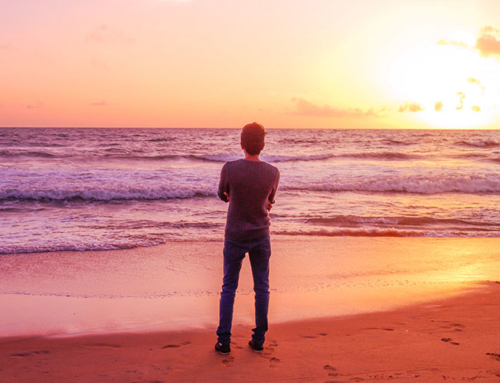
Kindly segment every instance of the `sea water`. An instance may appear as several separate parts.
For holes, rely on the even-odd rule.
[[[102,250],[154,246],[170,241],[221,241],[223,236],[227,204],[219,200],[216,194],[221,169],[224,162],[242,158],[239,142],[240,129],[0,128],[0,254],[76,250]],[[281,181],[275,204],[271,212],[271,231],[274,236],[473,237],[500,237],[500,131],[414,130],[289,130],[269,129],[261,158],[281,169]]]

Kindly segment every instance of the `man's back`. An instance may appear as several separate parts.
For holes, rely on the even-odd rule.
[[[249,241],[263,237],[269,234],[269,228],[270,222],[268,214],[269,206],[273,203],[279,181],[279,172],[277,168],[265,162],[240,159],[225,164],[222,170],[218,193],[219,197],[223,200],[227,201],[226,192],[230,197],[230,203],[228,211],[225,237],[237,241]]]

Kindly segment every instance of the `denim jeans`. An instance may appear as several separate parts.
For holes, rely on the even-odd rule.
[[[265,340],[265,334],[268,328],[268,322],[267,318],[269,303],[269,261],[271,254],[270,239],[269,235],[260,239],[248,242],[237,242],[227,239],[225,240],[224,249],[224,274],[223,283],[220,301],[219,326],[217,330],[218,342],[225,344],[229,344],[231,340],[231,332],[234,301],[239,279],[239,275],[245,254],[248,253],[251,265],[254,283],[255,301],[255,318],[256,326],[253,330],[252,338],[254,343],[261,346]]]

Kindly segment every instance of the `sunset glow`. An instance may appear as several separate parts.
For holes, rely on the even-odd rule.
[[[423,2],[419,0],[395,1],[354,0],[348,3],[335,0],[303,1],[243,1],[233,2],[194,0],[80,0],[68,2],[27,0],[20,2],[2,2],[0,6],[0,126],[171,127],[238,127],[244,122],[257,120],[271,128],[471,128],[496,129],[500,118],[500,3],[492,0]]]

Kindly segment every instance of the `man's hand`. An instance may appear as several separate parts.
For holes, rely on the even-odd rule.
[[[224,193],[225,197],[226,195],[227,201],[228,202],[230,202],[230,198],[229,193],[225,192]]]
[[[273,205],[268,201],[267,204],[267,211],[270,212],[271,210]]]

